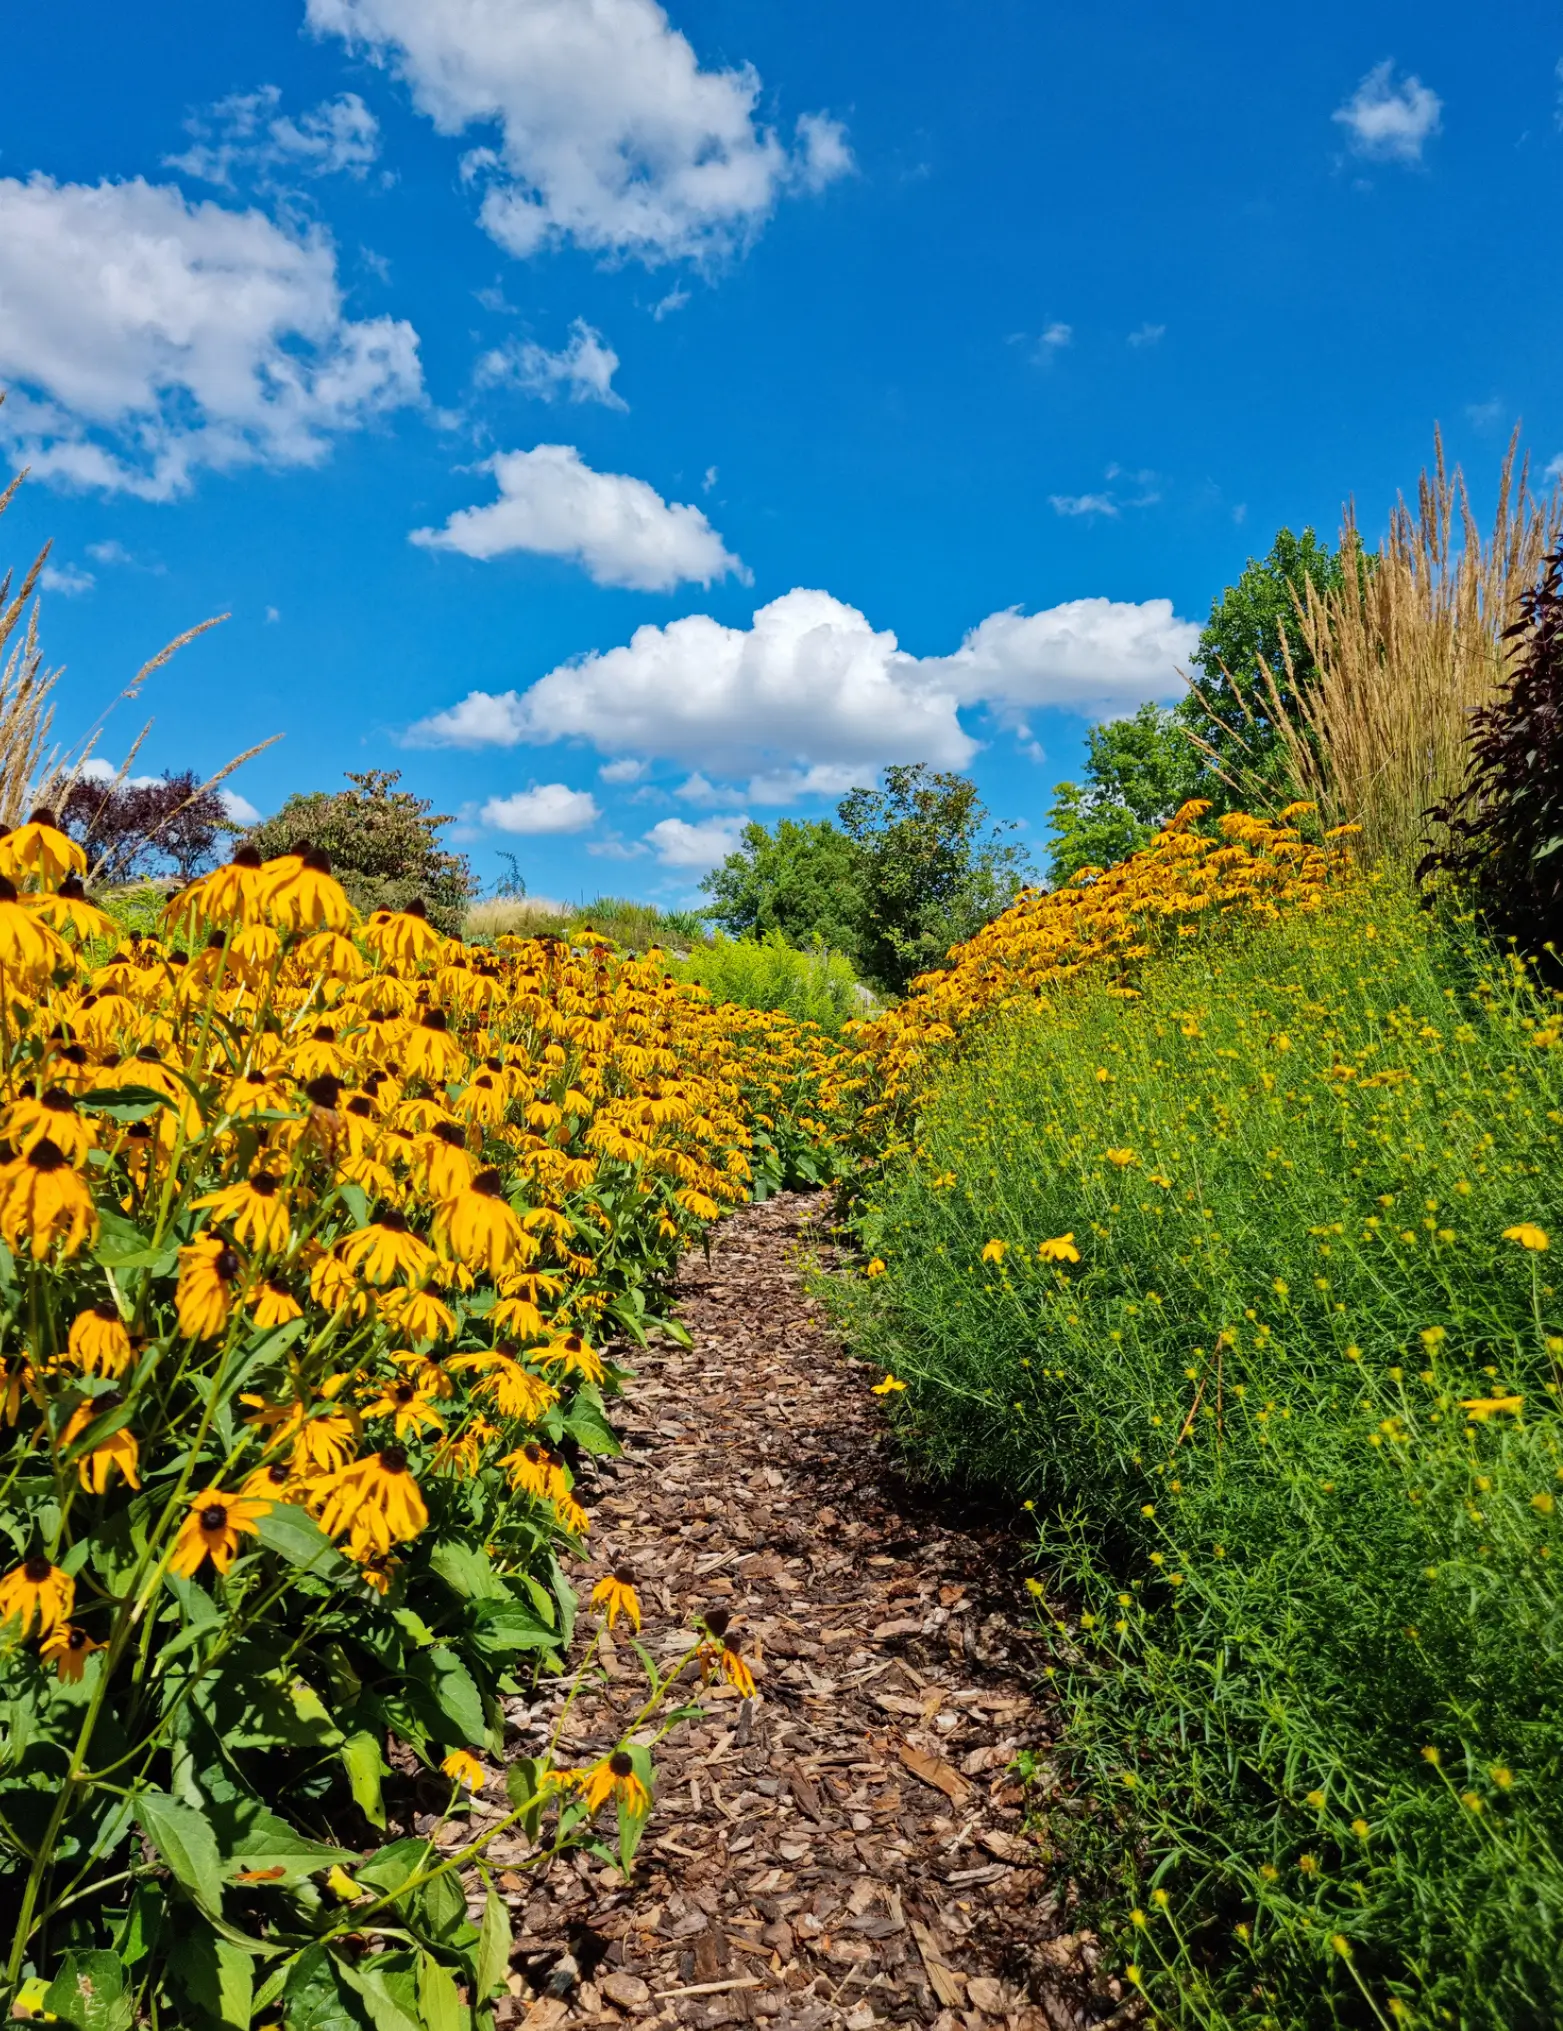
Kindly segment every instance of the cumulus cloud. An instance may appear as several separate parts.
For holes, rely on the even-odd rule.
[[[491,798],[482,806],[481,819],[485,825],[514,835],[533,836],[579,832],[595,823],[600,814],[592,793],[573,789],[561,783],[547,783],[501,798]]]
[[[140,180],[89,186],[0,178],[0,377],[12,390],[0,416],[4,438],[37,476],[162,501],[186,492],[198,467],[315,465],[327,455],[332,434],[423,397],[417,335],[409,324],[386,317],[354,322],[344,315],[333,247],[320,231],[289,231],[255,209],[236,211]]]
[[[411,540],[421,546],[486,560],[518,550],[570,559],[580,564],[597,584],[666,592],[685,580],[707,584],[730,573],[747,578],[742,562],[728,551],[702,511],[691,505],[665,502],[647,482],[627,475],[598,472],[586,465],[574,446],[543,444],[532,450],[496,454],[479,468],[495,476],[500,498],[486,505],[456,511],[442,528],[412,531]]]
[[[750,66],[708,71],[654,0],[505,0],[308,0],[307,21],[316,34],[334,34],[399,76],[439,132],[455,137],[475,127],[495,130],[495,141],[470,150],[463,169],[482,194],[480,220],[496,242],[522,258],[566,237],[586,248],[635,256],[649,263],[721,251],[745,242],[790,186],[816,191],[851,167],[843,130],[823,115],[804,115],[791,148],[755,119],[761,81]]]
[[[231,187],[237,172],[253,172],[285,167],[316,175],[344,172],[361,179],[379,155],[379,128],[375,117],[356,93],[344,93],[295,118],[280,113],[281,93],[275,85],[264,85],[252,93],[231,95],[184,122],[193,145],[181,154],[165,158],[167,166],[209,182]]]
[[[475,372],[479,385],[513,385],[546,401],[562,395],[574,402],[595,401],[613,409],[626,410],[629,405],[612,389],[612,379],[620,364],[619,356],[594,328],[578,317],[572,324],[570,338],[562,349],[552,353],[536,342],[512,340],[480,357]]]
[[[1386,59],[1365,75],[1350,98],[1332,115],[1333,120],[1346,129],[1354,152],[1370,159],[1413,164],[1420,162],[1426,141],[1440,130],[1442,102],[1439,96],[1412,74],[1397,84],[1392,61]]]
[[[646,772],[648,764],[644,759],[627,757],[603,765],[598,772],[600,779],[607,784],[624,784],[636,782]]]
[[[646,842],[664,865],[678,869],[704,873],[717,866],[738,846],[743,827],[749,822],[746,813],[728,817],[714,817],[693,823],[679,818],[667,818],[654,825],[645,836]]]
[[[986,707],[1007,724],[1048,705],[1095,717],[1127,712],[1148,697],[1179,695],[1178,667],[1192,656],[1198,627],[1175,616],[1170,601],[1076,600],[1028,616],[1017,609],[990,615],[949,656],[918,658],[903,652],[890,631],[875,631],[862,613],[822,591],[796,589],[758,610],[749,629],[729,627],[703,614],[637,630],[628,644],[558,667],[523,692],[475,693],[410,729],[413,744],[515,747],[579,738],[603,753],[663,757],[699,773],[698,796],[712,792],[712,780],[748,779],[746,802],[782,804],[810,795],[837,795],[887,763],[921,760],[943,767],[964,767],[978,746],[958,718],[961,707]]]
[[[259,823],[262,814],[244,795],[220,785],[216,793],[230,822],[238,826],[249,826]]]
[[[46,564],[39,578],[42,589],[67,597],[79,596],[92,590],[96,582],[94,574],[68,563],[60,566]]]

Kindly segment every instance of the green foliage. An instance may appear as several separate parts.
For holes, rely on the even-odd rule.
[[[1260,658],[1268,665],[1284,709],[1290,718],[1294,694],[1280,646],[1284,637],[1298,689],[1307,688],[1317,674],[1297,616],[1296,598],[1311,581],[1323,595],[1342,583],[1341,558],[1308,527],[1298,536],[1283,526],[1264,560],[1249,559],[1238,579],[1214,604],[1192,659],[1201,674],[1197,691],[1178,704],[1177,715],[1215,750],[1205,772],[1212,787],[1199,791],[1219,804],[1257,808],[1259,790],[1289,796],[1283,779],[1284,753],[1274,720],[1274,707],[1259,668]]]
[[[862,908],[857,855],[852,841],[832,822],[781,819],[772,832],[753,821],[743,829],[740,846],[703,880],[702,888],[713,899],[705,915],[735,937],[764,937],[777,932],[790,944],[805,948],[818,938],[837,951],[857,950]]]
[[[450,821],[447,814],[432,814],[429,801],[397,788],[401,772],[375,770],[346,774],[352,789],[335,792],[294,793],[276,814],[250,829],[244,840],[267,857],[291,851],[302,838],[331,855],[332,869],[356,907],[365,914],[377,908],[400,908],[418,898],[426,904],[430,919],[451,936],[459,933],[464,909],[477,887],[465,857],[441,849],[438,829]]]
[[[777,929],[764,937],[733,940],[719,937],[710,948],[697,948],[669,967],[679,978],[700,983],[719,1001],[761,1010],[777,1010],[803,1021],[813,1022],[828,1033],[837,1034],[845,1020],[865,1014],[855,972],[846,958],[820,944],[808,952],[796,950]]]
[[[1386,886],[1366,887],[1318,918],[1290,918],[1243,943],[1205,938],[1148,969],[1130,1001],[1082,980],[984,1030],[920,1124],[918,1153],[885,1178],[864,1217],[863,1243],[888,1269],[842,1293],[858,1350],[908,1384],[895,1409],[906,1441],[946,1474],[1036,1503],[1070,1775],[1051,1812],[1073,1872],[1122,1885],[1099,1920],[1119,1968],[1135,1962],[1159,2023],[1304,2027],[1412,2022],[1538,2031],[1563,2019],[1563,1755],[1555,1694],[1563,1659],[1563,1309],[1545,1236],[1563,1236],[1563,1025],[1553,1001]]]
[[[1048,819],[1053,829],[1049,873],[1055,885],[1065,882],[1083,866],[1111,867],[1146,844],[1154,831],[1186,801],[1202,794],[1206,767],[1178,712],[1147,701],[1130,717],[1090,728],[1083,784],[1059,783]]]

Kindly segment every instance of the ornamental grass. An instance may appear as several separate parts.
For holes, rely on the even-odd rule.
[[[0,1522],[8,1553],[0,1572],[0,1868],[11,2012],[82,2025],[484,2025],[509,1968],[508,1908],[494,1890],[473,1924],[456,1869],[482,1865],[484,1839],[459,1835],[470,1797],[506,1744],[501,1700],[581,1658],[570,1569],[587,1547],[582,1457],[616,1451],[607,1405],[624,1378],[612,1350],[646,1339],[680,1248],[807,1152],[818,1168],[845,1104],[840,1054],[820,1033],[780,1016],[727,1007],[596,940],[506,939],[484,952],[440,935],[416,906],[357,920],[323,856],[304,846],[263,864],[248,850],[173,898],[157,935],[120,935],[82,889],[82,852],[41,812],[0,839]],[[664,1673],[642,1652],[647,1696],[584,1769],[546,1758],[510,1764],[508,1815],[486,1832],[525,1832],[534,1862],[583,1844],[629,1868],[655,1789],[654,1744],[687,1708],[691,1673],[753,1689],[739,1649],[708,1627]],[[391,1746],[446,1802],[430,1835],[383,1839],[410,1794]],[[630,1578],[585,1612],[640,1623]]]
[[[1127,996],[1111,962],[988,1015],[944,1058],[909,1147],[876,1181],[859,1216],[867,1270],[836,1298],[906,1443],[936,1471],[1031,1510],[1040,1533],[1038,1594],[1065,1724],[1057,1762],[1027,1765],[1037,1812],[1074,1877],[1094,1882],[1104,1952],[1157,2024],[1254,2027],[1443,2025],[1539,2031],[1563,2018],[1563,1770],[1557,1690],[1563,1654],[1563,1292],[1563,1002],[1461,925],[1420,912],[1393,881],[1359,875],[1330,881],[1300,908],[1215,925],[1140,963]],[[1021,932],[995,925],[990,950]]]

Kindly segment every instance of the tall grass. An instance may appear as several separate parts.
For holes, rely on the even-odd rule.
[[[1563,2022],[1563,1532],[1563,1311],[1544,1241],[1563,1236],[1563,1019],[1517,976],[1423,917],[1389,882],[1363,883],[1322,917],[1288,919],[1239,943],[1198,940],[1148,970],[1130,1001],[1081,980],[990,1024],[923,1116],[917,1153],[881,1182],[864,1233],[885,1267],[840,1299],[859,1350],[908,1385],[893,1401],[907,1440],[943,1473],[1036,1503],[1073,1781],[1050,1808],[1069,1858],[1121,1883],[1101,1922],[1163,2022],[1207,2026],[1456,2024],[1498,2031]]]
[[[807,953],[790,946],[778,932],[761,939],[729,939],[718,935],[709,947],[695,949],[670,965],[676,976],[704,985],[717,1000],[757,1009],[780,1011],[836,1034],[846,1020],[871,1012],[872,998],[860,985],[848,959],[821,946]]]
[[[47,544],[14,590],[9,570],[0,581],[0,829],[14,828],[26,816],[31,789],[37,778],[52,724],[50,697],[59,673],[44,670],[38,631],[37,604],[28,609],[47,561]],[[0,516],[9,507],[25,477],[19,473],[0,495]]]
[[[1524,465],[1516,471],[1517,437],[1505,458],[1491,535],[1483,540],[1460,469],[1448,472],[1439,438],[1434,470],[1421,476],[1415,513],[1403,499],[1396,504],[1383,545],[1369,556],[1350,510],[1341,533],[1341,583],[1326,593],[1308,580],[1296,595],[1304,638],[1317,670],[1316,682],[1299,687],[1284,634],[1280,649],[1292,711],[1282,710],[1280,672],[1262,670],[1298,796],[1316,802],[1328,824],[1359,823],[1369,854],[1409,867],[1423,852],[1429,807],[1447,800],[1464,776],[1470,715],[1491,700],[1504,675],[1503,637],[1563,523],[1563,494],[1556,487],[1544,501],[1530,494]]]
[[[665,911],[652,904],[606,895],[588,902],[566,903],[537,898],[488,898],[471,904],[464,918],[464,936],[483,943],[505,934],[527,937],[550,934],[567,936],[582,929],[594,929],[628,951],[643,952],[656,945],[678,949],[707,941],[709,935],[703,918],[697,911]]]

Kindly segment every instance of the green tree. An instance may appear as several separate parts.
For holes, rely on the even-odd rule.
[[[856,957],[862,908],[854,843],[828,820],[808,822],[781,819],[772,831],[754,821],[744,827],[739,846],[701,884],[712,901],[703,914],[735,937],[764,937],[776,931],[790,944],[804,949],[818,938],[831,948]]]
[[[1006,906],[1032,873],[1025,848],[1003,838],[1011,825],[988,828],[988,814],[973,783],[961,776],[917,765],[886,768],[881,790],[854,788],[837,808],[841,827],[856,851],[862,910],[858,939],[859,958],[870,978],[888,991],[901,992],[915,975],[941,964],[950,947],[967,938]]]
[[[1207,793],[1205,760],[1190,739],[1180,712],[1147,701],[1130,717],[1090,728],[1083,782],[1059,783],[1048,818],[1053,830],[1048,874],[1056,884],[1069,880],[1082,866],[1111,866],[1147,843],[1153,832],[1189,798]]]
[[[1249,559],[1238,579],[1213,605],[1192,660],[1200,673],[1195,688],[1176,708],[1178,717],[1215,751],[1206,763],[1207,782],[1200,790],[1219,805],[1248,804],[1286,792],[1284,748],[1276,725],[1274,705],[1258,665],[1261,657],[1270,669],[1284,712],[1295,721],[1297,692],[1306,689],[1318,675],[1298,620],[1297,601],[1310,581],[1322,595],[1340,587],[1342,572],[1341,558],[1307,526],[1299,537],[1283,526],[1264,560]],[[1289,680],[1281,647],[1284,637],[1294,673]]]
[[[459,933],[466,905],[478,888],[466,858],[442,849],[438,829],[451,821],[448,814],[433,814],[429,801],[397,788],[401,772],[374,770],[358,774],[347,771],[348,791],[293,793],[275,815],[249,830],[244,839],[266,856],[288,852],[302,839],[330,854],[333,869],[356,907],[365,913],[380,907],[398,908],[420,899],[439,928],[452,935]]]

